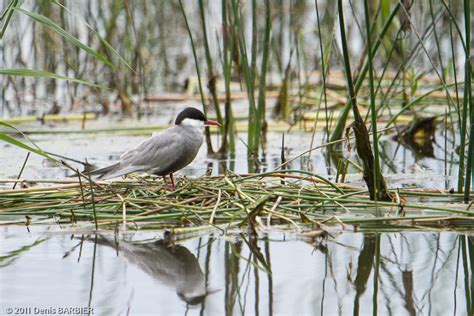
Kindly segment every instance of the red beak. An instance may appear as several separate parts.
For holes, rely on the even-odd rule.
[[[205,120],[205,125],[214,126],[221,126],[221,124],[219,122],[211,120],[207,120],[206,122]]]

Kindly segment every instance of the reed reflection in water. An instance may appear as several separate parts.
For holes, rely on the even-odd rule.
[[[471,314],[473,301],[472,280],[474,249],[471,237],[448,232],[361,233],[332,231],[327,239],[296,239],[290,234],[272,232],[266,237],[255,240],[242,235],[197,237],[181,241],[173,241],[159,232],[149,232],[117,238],[112,234],[87,237],[41,232],[26,233],[23,228],[7,227],[0,232],[0,308],[11,306],[91,306],[99,314],[135,314],[158,313],[199,315],[282,314],[317,315],[322,314],[367,314],[376,311],[380,314]]]

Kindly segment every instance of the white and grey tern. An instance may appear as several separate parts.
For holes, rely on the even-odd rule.
[[[119,161],[110,166],[95,170],[90,173],[93,175],[99,175],[96,179],[109,179],[129,174],[135,172],[145,172],[155,175],[162,176],[167,187],[166,176],[170,176],[171,184],[173,189],[175,188],[173,176],[173,173],[183,168],[192,162],[196,156],[203,142],[203,129],[205,125],[216,126],[220,126],[218,122],[207,119],[205,115],[199,110],[189,106],[177,115],[174,126],[160,132],[154,133],[152,137],[145,140],[133,149],[122,154]]]

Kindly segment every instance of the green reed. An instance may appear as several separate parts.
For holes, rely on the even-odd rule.
[[[190,26],[189,25],[187,16],[183,5],[181,0],[179,2],[180,8],[186,27],[191,44],[192,47],[192,51],[195,62],[196,73],[198,78],[198,85],[201,102],[203,109],[204,114],[207,116],[207,109],[205,99],[205,94],[202,85],[202,81],[199,63],[199,58],[198,60],[195,44]],[[208,154],[213,154],[214,152],[210,135],[210,131],[209,127],[205,127],[205,134],[207,149]]]
[[[367,61],[368,67],[368,76],[370,95],[370,102],[371,122],[372,136],[374,159],[374,169],[373,171],[375,187],[378,192],[381,188],[380,182],[382,177],[381,173],[381,169],[379,157],[379,149],[377,127],[377,120],[376,99],[374,85],[373,55],[370,47],[372,47],[372,39],[371,26],[369,18],[369,7],[368,0],[364,0],[364,12],[366,24],[367,39],[368,53],[368,57]],[[377,193],[374,195],[376,196],[379,194]]]
[[[472,179],[474,178],[474,167],[473,169],[474,160],[472,156],[474,152],[474,103],[472,99],[472,92],[471,81],[472,71],[470,51],[471,31],[471,4],[469,0],[464,0],[465,42],[466,46],[465,51],[465,77],[464,88],[463,111],[461,134],[460,161],[459,166],[459,183],[458,192],[461,188],[464,175],[464,166],[461,162],[464,162],[464,143],[467,136],[469,134],[468,146],[466,169],[465,173],[464,194],[464,200],[466,203],[469,201],[471,188]],[[469,121],[470,127],[467,135],[468,113],[469,111]]]
[[[375,56],[385,36],[389,30],[400,8],[400,3],[397,3],[386,20],[383,26],[381,31],[377,34],[377,38],[372,47],[367,48],[372,50],[372,56]],[[330,141],[334,141],[342,137],[348,115],[351,109],[351,104],[350,100],[348,100],[342,112],[337,120],[336,126],[332,132],[331,136]],[[369,66],[367,62],[365,62],[358,76],[355,81],[354,85],[355,93],[358,93],[365,81]]]
[[[208,88],[212,97],[215,112],[216,112],[218,122],[222,123],[221,129],[222,134],[224,131],[223,118],[220,110],[218,96],[217,98],[216,81],[216,75],[214,72],[213,62],[209,46],[209,42],[208,40],[206,23],[205,10],[203,0],[199,0],[199,11],[201,19],[202,33],[204,41],[204,49],[206,58],[208,74]],[[194,61],[198,64],[198,59]],[[205,106],[205,104],[202,105]]]

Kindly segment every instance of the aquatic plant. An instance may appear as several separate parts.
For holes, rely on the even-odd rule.
[[[417,225],[458,222],[470,223],[472,212],[462,204],[462,194],[426,189],[402,189],[391,191],[397,197],[395,202],[370,200],[368,191],[362,187],[333,183],[312,173],[295,170],[282,170],[260,174],[208,177],[193,179],[180,178],[177,191],[167,191],[161,180],[150,178],[132,178],[116,181],[92,181],[86,177],[66,180],[54,179],[32,180],[0,180],[4,183],[20,183],[22,188],[0,191],[0,220],[2,224],[36,224],[67,223],[88,226],[87,222],[104,228],[119,225],[126,225],[133,229],[137,226],[160,228],[171,228],[220,225],[224,228],[229,225],[252,226],[258,229],[273,225],[288,225],[298,230],[307,224],[318,225],[341,224]],[[432,203],[416,202],[424,198],[434,199]],[[376,208],[381,216],[374,216]]]

